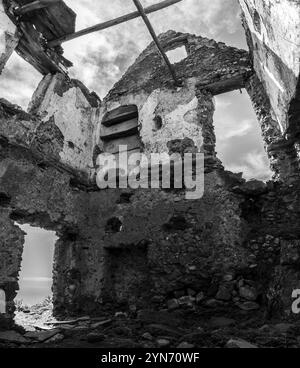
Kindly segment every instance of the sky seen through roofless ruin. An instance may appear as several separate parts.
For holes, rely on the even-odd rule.
[[[94,91],[102,98],[151,41],[151,36],[140,18],[127,23],[68,42],[63,45],[66,57],[75,64],[70,70],[71,77],[79,79],[89,88]],[[271,175],[258,124],[246,91],[236,91],[216,97],[216,110],[214,121],[217,139],[217,151],[226,169],[236,172],[243,172],[246,179],[256,178],[267,181]],[[158,34],[173,29],[180,32],[187,32],[214,39],[239,48],[247,48],[244,32],[241,25],[239,8],[237,0],[183,0],[183,2],[148,16]],[[21,275],[21,288],[18,298],[29,304],[36,303],[51,293],[51,277],[55,234],[41,229],[22,226],[27,233]],[[14,53],[1,76],[0,96],[26,109],[32,95],[42,77],[37,71]],[[77,14],[77,30],[120,16],[136,10],[131,0],[111,0],[108,4],[107,0],[64,0]],[[152,5],[160,0],[141,0],[144,6]]]

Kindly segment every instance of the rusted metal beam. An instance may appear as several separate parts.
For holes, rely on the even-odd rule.
[[[147,27],[156,45],[164,60],[167,65],[172,76],[175,82],[178,86],[181,84],[177,77],[174,69],[163,48],[159,41],[157,36],[145,12],[145,10],[139,0],[133,0],[134,3],[137,8]]]
[[[50,6],[55,4],[59,2],[61,2],[61,0],[37,0],[23,6],[17,7],[19,8],[14,9],[14,14],[18,16],[21,16],[36,10],[42,9]]]
[[[54,40],[48,43],[48,47],[53,47],[65,42],[72,40],[85,35],[106,29],[117,25],[134,19],[140,17],[140,11],[134,12],[109,21],[102,23],[96,25],[82,30],[62,37],[56,40]],[[149,14],[170,6],[182,1],[183,0],[165,0],[161,2],[148,7],[144,9],[144,13]]]

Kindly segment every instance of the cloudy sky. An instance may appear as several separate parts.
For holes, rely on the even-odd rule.
[[[151,42],[151,38],[141,19],[137,19],[124,24],[68,42],[64,44],[65,56],[73,62],[75,66],[69,71],[72,77],[80,79],[92,90],[96,91],[100,97],[104,97],[108,91],[134,61],[141,51]],[[249,99],[246,93],[241,94],[237,91],[229,94],[218,96],[216,102],[215,124],[217,139],[217,148],[219,155],[227,169],[238,172],[243,172],[246,179],[255,178],[266,180],[270,178],[270,173],[257,122]],[[165,32],[170,29],[183,32],[187,32],[215,39],[240,48],[247,48],[244,34],[240,20],[240,12],[237,0],[184,0],[180,3],[157,13],[149,15],[151,21],[157,33]],[[41,78],[39,74],[28,64],[14,54],[0,78],[0,96],[5,98],[26,108],[32,94]],[[131,0],[115,0],[111,1],[103,0],[66,0],[67,4],[77,13],[77,30],[99,23],[136,10]],[[50,277],[49,271],[44,275],[37,276],[33,274],[32,267],[26,266],[23,271],[22,277],[29,280],[38,277]],[[38,243],[49,243],[49,239],[36,237],[34,241],[27,241],[27,246],[33,248]],[[143,6],[148,6],[161,0],[142,0]],[[39,257],[39,263],[44,264],[45,258]],[[39,253],[46,255],[49,263],[49,255],[44,252]],[[54,236],[52,233],[51,238],[53,243]],[[46,265],[40,268],[48,269]]]

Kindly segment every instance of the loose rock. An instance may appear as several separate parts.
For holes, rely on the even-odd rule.
[[[187,342],[183,342],[176,347],[179,349],[192,349],[196,346]]]
[[[226,345],[226,348],[258,348],[257,346],[250,343],[242,339],[232,339],[228,341]]]
[[[156,342],[159,348],[164,348],[169,346],[170,345],[170,341],[166,339],[159,339],[157,340],[156,341]]]

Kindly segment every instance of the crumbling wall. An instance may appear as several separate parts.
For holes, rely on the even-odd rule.
[[[300,18],[300,9],[299,2],[287,0],[274,1],[268,0],[240,0],[241,5],[245,21],[245,26],[248,33],[248,40],[254,63],[254,67],[269,96],[275,120],[278,122],[282,133],[286,132],[290,124],[288,114],[289,108],[291,101],[295,95],[300,71],[300,52],[299,48],[300,40],[299,26]]]
[[[60,239],[56,247],[56,252],[60,253],[60,248],[66,248],[76,239],[65,235],[70,233],[81,234],[83,238],[87,231],[88,205],[88,194],[72,187],[73,174],[60,163],[60,155],[63,142],[54,125],[51,129],[40,128],[41,123],[36,117],[23,112],[6,103],[2,102],[0,112],[1,125],[0,154],[0,172],[1,244],[0,288],[6,292],[7,304],[7,316],[11,319],[14,310],[13,302],[18,286],[18,274],[22,256],[24,234],[13,222],[25,223],[56,231]],[[62,298],[68,309],[67,296],[65,290],[58,288],[66,282],[64,272],[54,277],[54,290],[55,302],[58,311]],[[74,266],[74,260],[77,256],[58,259],[58,267],[65,268],[71,272]]]
[[[98,120],[100,100],[95,93],[90,93],[86,87],[81,82],[74,80],[69,80],[65,75],[57,73],[53,75],[49,74],[43,79],[34,94],[29,107],[29,113],[33,114],[41,119],[42,124],[39,126],[44,127],[50,124],[54,125],[61,133],[63,145],[59,154],[61,162],[75,170],[79,171],[89,179],[94,176],[95,170],[93,163],[93,151],[95,144],[95,129]]]
[[[7,15],[3,4],[3,0],[1,0],[0,3],[0,74],[11,55],[18,43],[19,39],[16,26],[12,22]]]
[[[273,113],[270,98],[263,84],[252,69],[246,53],[200,37],[169,32],[159,37],[166,49],[185,45],[189,57],[174,66],[184,85],[180,88],[175,88],[168,74],[163,72],[163,65],[152,45],[147,48],[123,77],[109,93],[104,102],[100,116],[99,125],[106,112],[123,105],[135,104],[139,111],[140,136],[145,152],[172,152],[169,147],[185,146],[182,136],[196,142],[195,147],[205,154],[205,192],[203,198],[195,201],[186,201],[182,191],[145,190],[123,193],[115,208],[111,209],[111,217],[107,224],[116,223],[117,227],[105,226],[106,235],[101,240],[106,250],[105,259],[106,277],[103,295],[113,308],[116,304],[128,305],[133,309],[142,307],[145,300],[151,305],[173,309],[198,303],[209,308],[235,307],[245,312],[250,312],[265,307],[270,312],[288,310],[291,305],[291,289],[298,287],[297,276],[289,269],[291,284],[288,288],[284,280],[274,276],[279,272],[283,275],[281,266],[287,244],[297,244],[298,217],[296,208],[290,208],[290,202],[283,194],[285,189],[279,185],[277,189],[255,181],[246,183],[238,176],[225,172],[216,155],[213,116],[214,111],[213,96],[231,90],[245,87],[249,93],[259,120],[275,178],[297,178],[298,169],[295,151],[282,142],[282,133]],[[293,200],[297,200],[297,192],[294,186],[288,186],[293,193]],[[291,241],[287,231],[288,227],[296,240]],[[148,286],[147,293],[143,293],[145,282]],[[159,130],[155,124],[158,119],[161,123]],[[129,262],[130,257],[135,257],[136,262]],[[287,226],[293,218],[293,225]],[[141,261],[143,254],[147,261]],[[97,203],[97,193],[93,202]],[[278,282],[275,288],[274,279]]]
[[[153,152],[169,152],[173,142],[181,141],[185,138],[193,141],[195,148],[194,152],[201,152],[205,153],[206,164],[210,163],[211,168],[221,167],[221,162],[216,158],[213,121],[214,105],[213,96],[219,94],[246,87],[246,82],[252,71],[249,55],[246,51],[236,49],[206,38],[170,31],[160,35],[160,40],[166,52],[184,46],[187,52],[187,58],[175,64],[177,77],[182,81],[182,87],[175,88],[174,83],[153,43],[141,54],[127,72],[108,94],[104,101],[100,116],[99,125],[107,112],[123,105],[135,104],[138,108],[139,114],[140,136],[144,148],[143,152],[147,154]],[[98,131],[99,146],[102,146],[99,126]],[[161,121],[161,126],[157,130],[156,121]]]
[[[262,135],[266,151],[269,157],[271,170],[273,171],[275,180],[286,181],[291,181],[299,177],[299,159],[295,145],[289,140],[285,139],[276,120],[272,116],[272,110],[269,98],[262,83],[255,73],[248,81],[246,87],[248,93],[250,97],[259,122]]]
[[[154,45],[150,45],[109,93],[102,103],[79,82],[67,80],[62,74],[46,76],[36,91],[28,114],[3,100],[0,105],[0,207],[4,229],[3,248],[13,262],[12,274],[4,267],[0,268],[0,280],[11,277],[12,292],[8,292],[8,301],[12,307],[8,314],[11,319],[13,312],[13,299],[17,288],[18,272],[24,236],[12,222],[27,223],[56,231],[59,239],[56,245],[53,277],[55,314],[98,314],[106,308],[111,311],[118,308],[134,311],[147,307],[176,309],[182,306],[239,310],[243,313],[267,307],[272,311],[275,298],[281,303],[281,310],[288,306],[284,277],[297,286],[293,255],[299,239],[298,229],[299,215],[291,201],[298,201],[297,185],[284,187],[280,184],[253,182],[246,183],[240,176],[225,171],[216,154],[213,120],[215,95],[236,89],[247,88],[260,121],[273,168],[278,176],[290,176],[293,156],[284,146],[276,149],[283,155],[274,157],[271,145],[281,139],[281,132],[271,114],[271,103],[264,87],[253,71],[248,53],[205,38],[170,31],[159,37],[166,51],[185,45],[188,57],[175,65],[176,72],[182,83],[182,87],[176,87]],[[107,112],[119,107],[132,104],[137,106],[141,149],[147,154],[154,152],[203,152],[205,159],[204,197],[194,200],[185,199],[185,189],[113,189],[99,190],[95,184],[95,155],[104,149],[101,133],[102,121]],[[11,235],[16,246],[5,243]],[[4,281],[0,289],[6,288]],[[294,194],[290,198],[288,190]]]
[[[292,316],[292,311],[291,307],[293,300],[292,295],[293,291],[299,289],[300,285],[299,280],[299,241],[300,237],[299,194],[299,180],[292,182],[294,183],[270,182],[255,189],[248,185],[232,189],[237,193],[241,193],[241,190],[245,195],[245,200],[241,207],[242,211],[242,216],[246,221],[250,229],[245,247],[251,252],[250,256],[256,266],[252,270],[255,276],[254,279],[260,279],[262,301],[265,305],[268,312],[267,317],[278,316]]]
[[[136,105],[138,109],[139,134],[143,147],[143,152],[147,155],[154,153],[170,152],[170,143],[175,140],[183,140],[184,138],[192,140],[194,144],[195,150],[199,152],[203,144],[202,131],[202,127],[198,119],[198,112],[199,106],[195,91],[195,85],[191,84],[177,90],[163,89],[158,88],[149,94],[142,92],[138,94],[133,93],[121,96],[117,101],[107,101],[100,115],[99,123],[100,125],[103,117],[107,111],[110,111],[120,106],[132,105]],[[98,146],[103,147],[100,135],[99,137]],[[157,121],[161,123],[157,127]],[[126,138],[123,142],[126,143]]]
[[[111,306],[126,305],[132,309],[144,307],[145,301],[155,306],[165,306],[168,299],[174,299],[179,293],[187,303],[193,303],[195,299],[189,297],[188,290],[203,294],[203,298],[209,305],[211,297],[219,296],[211,302],[219,305],[232,302],[233,285],[228,286],[228,292],[224,293],[226,275],[234,273],[238,269],[242,273],[252,266],[248,251],[242,247],[248,234],[247,224],[241,216],[240,206],[244,199],[230,192],[232,187],[243,183],[240,177],[226,174],[215,152],[215,136],[213,124],[214,104],[213,95],[245,87],[252,70],[247,52],[235,49],[208,39],[170,31],[160,36],[160,40],[167,51],[185,45],[188,57],[175,65],[176,72],[182,83],[182,87],[175,86],[153,43],[147,48],[105,98],[100,115],[98,131],[100,133],[102,120],[106,113],[121,106],[136,105],[139,113],[139,134],[145,154],[165,152],[169,153],[202,152],[205,157],[205,192],[203,198],[193,201],[186,200],[184,190],[141,190],[124,192],[111,209],[101,240],[105,249],[105,274],[111,276],[105,279],[103,297]],[[96,207],[98,194],[94,193],[92,202]],[[104,148],[99,134],[99,147]],[[101,219],[98,227],[104,227]],[[145,282],[149,286],[145,292]],[[96,218],[102,218],[99,212]],[[90,281],[95,276],[89,275]],[[108,226],[114,223],[119,226]]]
[[[286,180],[299,175],[299,105],[300,37],[299,29],[300,13],[300,7],[298,1],[281,0],[276,2],[268,0],[261,1],[251,0],[240,0],[241,7],[243,12],[243,21],[255,71],[261,83],[262,94],[267,97],[262,100],[268,100],[269,110],[266,114],[264,131],[268,131],[273,133],[263,135],[268,135],[266,145],[273,162],[278,161],[275,170],[277,179]],[[257,102],[257,87],[251,94]],[[277,132],[274,136],[274,128]]]
[[[15,310],[13,301],[17,293],[18,287],[17,279],[20,268],[24,238],[24,234],[14,223],[9,216],[9,210],[4,208],[9,204],[9,196],[4,193],[1,193],[2,201],[0,216],[0,228],[1,232],[0,239],[0,289],[4,291],[5,295],[5,313],[0,313],[0,329],[9,327],[11,324],[11,317]],[[1,175],[5,169],[5,164],[1,162]],[[6,201],[6,205],[2,204]]]
[[[56,313],[98,313],[110,300],[113,306],[124,305],[134,307],[141,307],[149,302],[164,305],[177,289],[187,290],[191,285],[199,293],[202,286],[208,292],[216,277],[206,264],[219,271],[217,278],[222,278],[231,267],[235,268],[245,258],[244,251],[240,246],[245,236],[245,222],[238,217],[240,200],[228,191],[226,175],[212,171],[223,168],[216,157],[213,124],[213,93],[244,86],[246,77],[251,71],[246,52],[230,48],[206,39],[192,37],[186,46],[190,56],[180,67],[183,78],[186,67],[197,61],[202,63],[203,54],[208,60],[217,52],[219,63],[217,71],[204,69],[207,75],[207,89],[198,85],[202,68],[193,67],[183,81],[183,87],[176,89],[153,45],[148,50],[146,59],[136,65],[141,73],[146,70],[164,75],[165,83],[155,85],[157,76],[149,74],[144,80],[134,73],[141,83],[137,88],[128,86],[128,91],[120,96],[117,87],[110,93],[100,111],[96,126],[90,116],[95,116],[98,104],[84,88],[73,81],[67,81],[60,75],[48,76],[43,80],[34,96],[29,115],[4,101],[1,106],[2,160],[10,160],[10,169],[6,170],[1,180],[1,190],[11,199],[8,211],[11,219],[48,228],[57,232],[59,239],[56,245],[54,273],[54,302]],[[76,178],[81,187],[74,186],[74,174],[86,169],[93,152],[93,144],[101,145],[99,134],[102,118],[108,110],[125,104],[134,104],[138,106],[139,113],[140,135],[145,152],[204,152],[206,157],[207,189],[204,199],[192,203],[185,200],[185,191],[139,190],[135,192],[117,190],[91,191],[80,175]],[[82,148],[82,156],[68,156],[65,150],[68,140]],[[173,37],[178,43],[178,37],[186,43],[189,36],[170,32],[164,39],[173,45]],[[159,117],[161,124],[157,129],[152,120]],[[237,75],[239,81],[232,85],[231,74]],[[240,183],[240,178],[233,178],[233,183]],[[131,80],[130,72],[123,79]],[[79,134],[78,124],[84,131]],[[122,264],[132,258],[128,265]],[[66,114],[71,109],[72,115]]]

